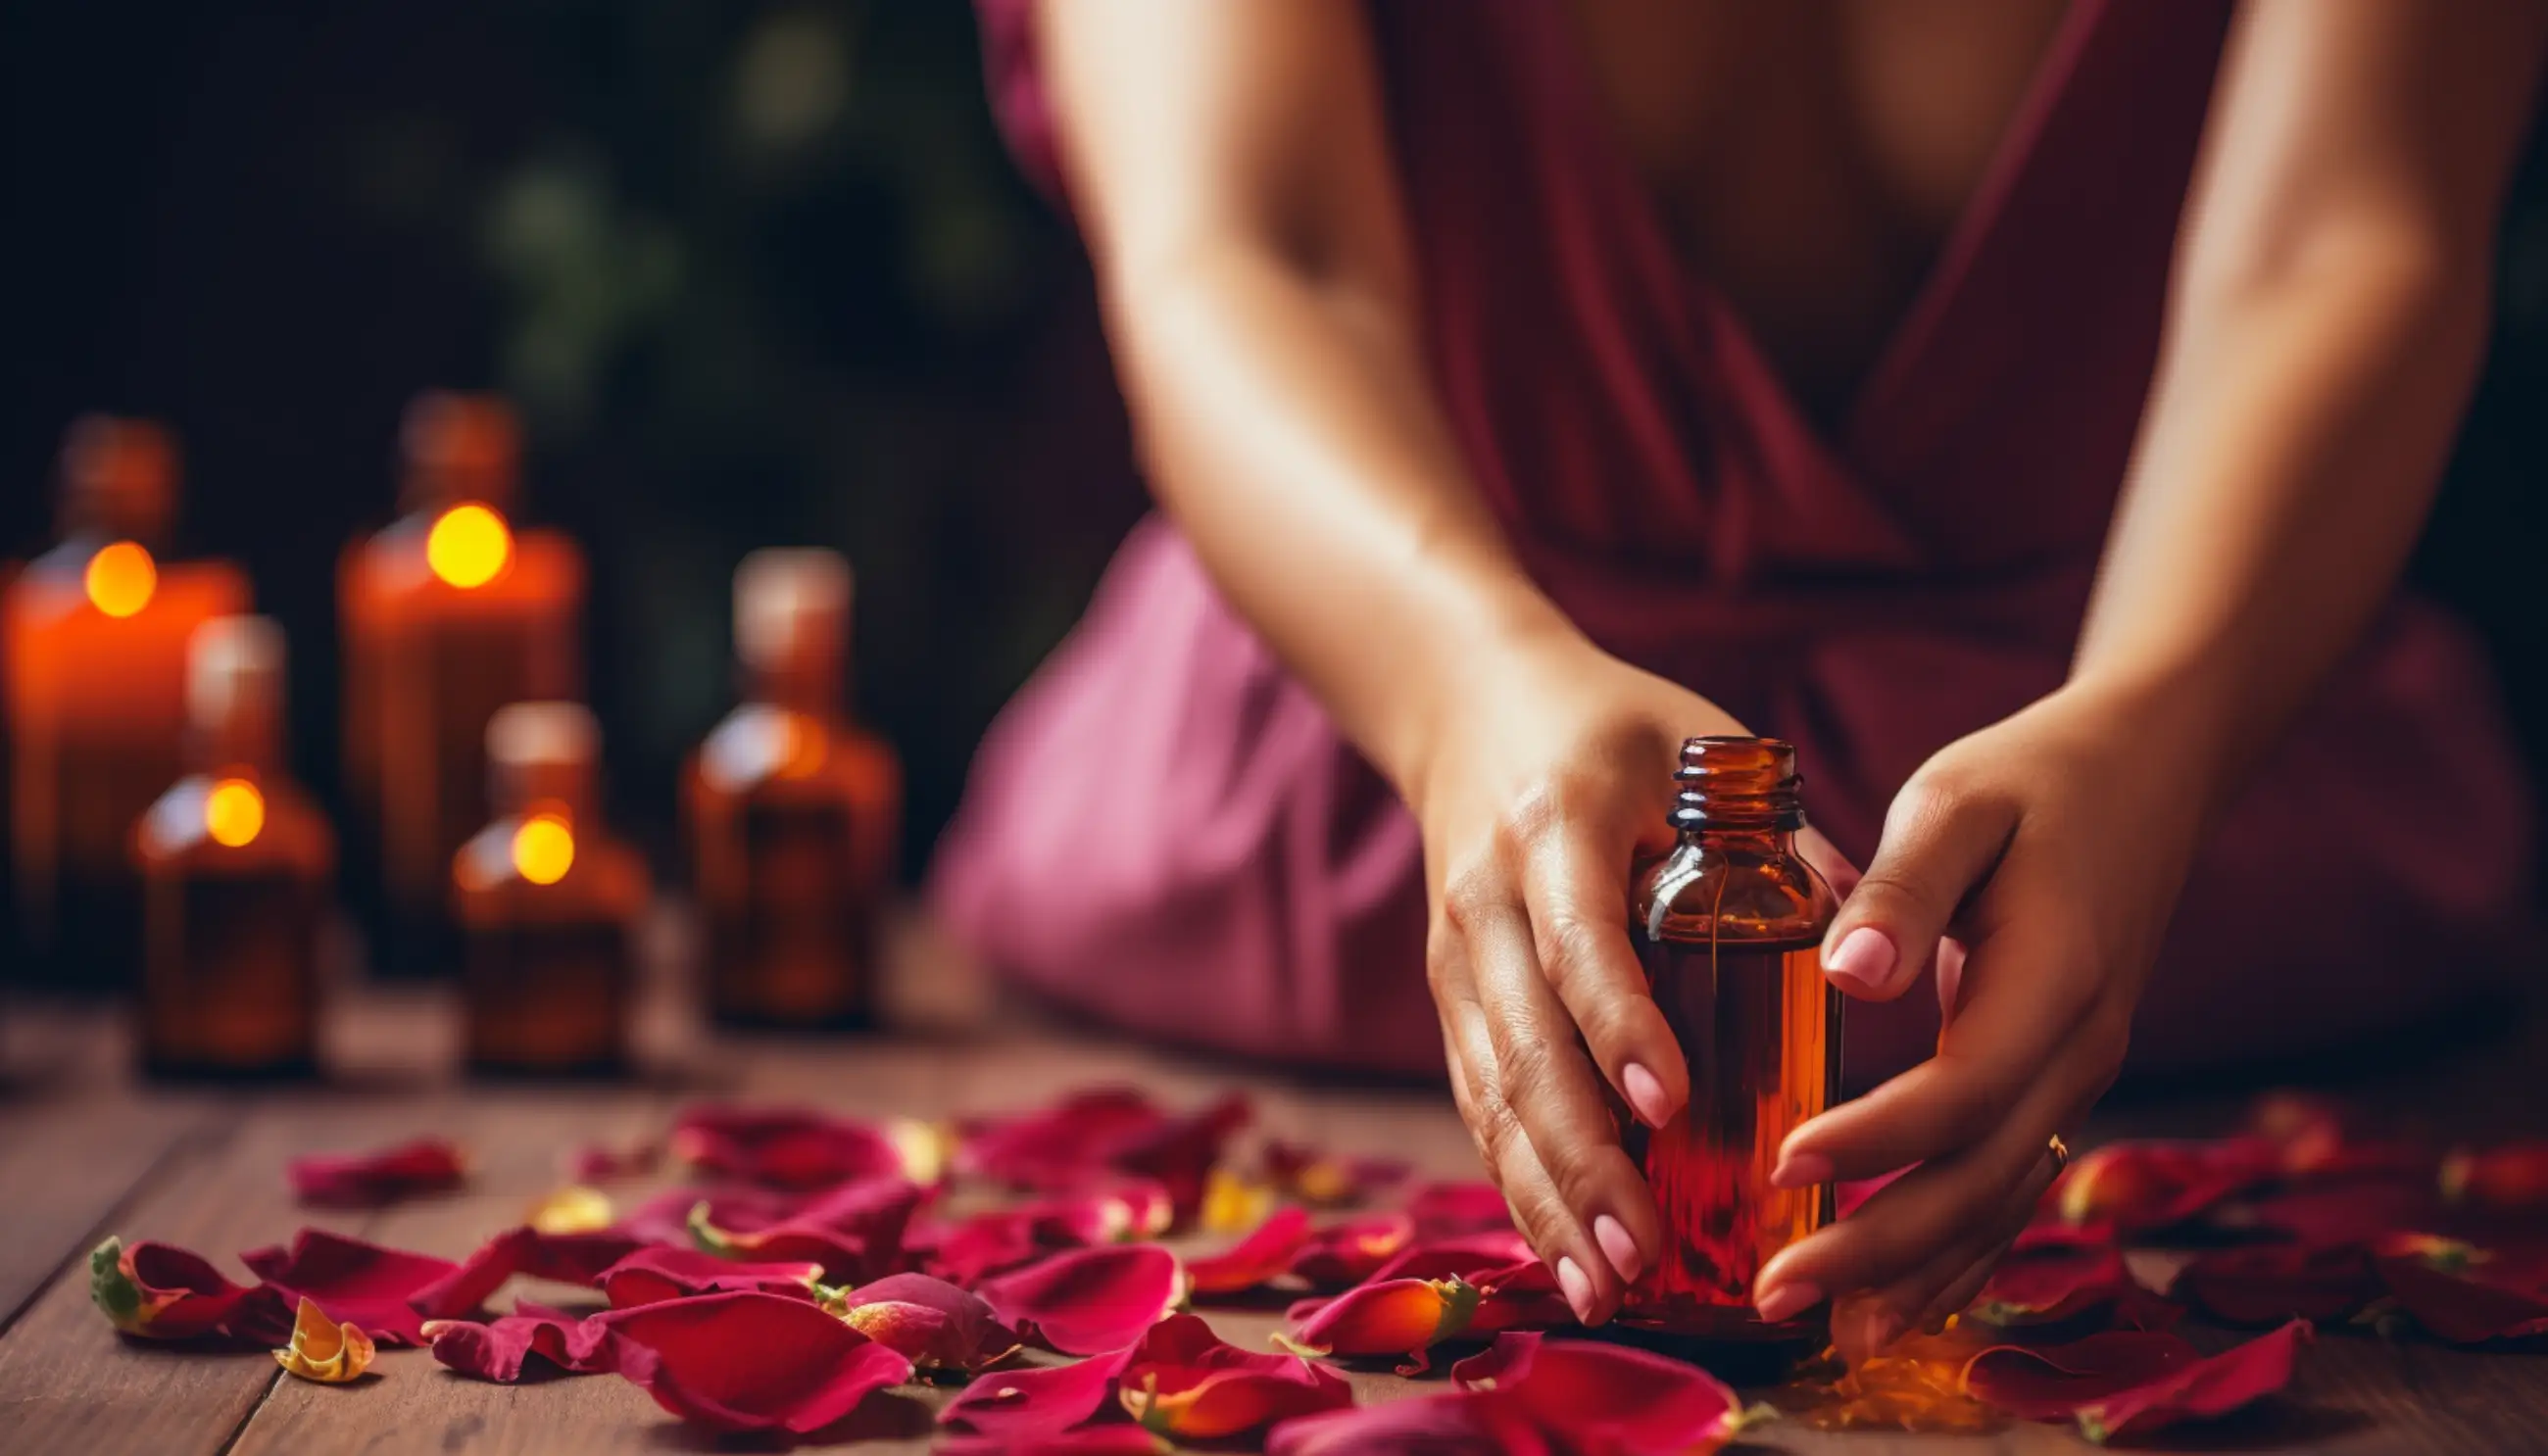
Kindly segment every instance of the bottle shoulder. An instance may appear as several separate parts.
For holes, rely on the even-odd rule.
[[[1686,836],[1671,853],[1647,866],[1638,878],[1632,899],[1638,935],[1654,941],[1790,943],[1818,940],[1836,915],[1839,899],[1823,876],[1789,845]]]

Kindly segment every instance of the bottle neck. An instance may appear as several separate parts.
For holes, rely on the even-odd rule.
[[[1791,852],[1795,833],[1806,825],[1793,747],[1779,740],[1713,736],[1686,740],[1676,781],[1682,786],[1670,820],[1686,841],[1701,843],[1743,841]]]
[[[831,719],[846,712],[845,670],[838,658],[798,653],[787,661],[747,669],[746,696],[750,700],[818,719]]]
[[[249,709],[235,709],[220,722],[190,724],[188,762],[195,772],[222,777],[267,778],[279,773],[283,759],[283,734],[279,713]]]
[[[493,804],[499,817],[523,817],[535,814],[549,814],[575,824],[592,824],[597,815],[597,774],[592,764],[554,761],[495,766]]]

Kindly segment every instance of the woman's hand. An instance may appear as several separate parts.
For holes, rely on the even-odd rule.
[[[1669,779],[1687,736],[1747,731],[1720,708],[1687,690],[1568,638],[1499,653],[1467,695],[1423,734],[1423,762],[1402,781],[1423,831],[1430,922],[1428,967],[1458,1105],[1489,1169],[1579,1319],[1597,1323],[1615,1311],[1624,1289],[1667,1245],[1647,1187],[1620,1145],[1604,1082],[1643,1123],[1662,1127],[1686,1101],[1689,1081],[1682,1051],[1652,998],[1628,935],[1628,886],[1636,860],[1671,846]],[[1806,854],[1828,876],[1846,884],[1850,869],[1819,837],[1807,835]]]
[[[1762,1269],[1755,1298],[1765,1319],[1786,1319],[1830,1295],[1855,1295],[1843,1342],[1868,1349],[1959,1311],[1975,1294],[2057,1171],[2048,1140],[2087,1110],[2122,1066],[2131,1021],[2205,818],[2204,779],[2159,746],[2148,716],[2074,686],[1936,753],[1894,798],[1877,855],[1842,907],[1825,943],[1825,972],[1847,994],[1885,1001],[1907,992],[1930,957],[1904,954],[1951,934],[1967,955],[1941,956],[1939,991],[1946,1024],[1934,1058],[1797,1129],[1786,1140],[1773,1181],[1787,1187],[1871,1177],[1918,1162],[1846,1220],[1788,1247]]]

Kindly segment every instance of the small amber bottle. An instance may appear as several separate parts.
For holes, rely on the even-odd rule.
[[[447,973],[458,951],[447,899],[448,866],[460,844],[490,817],[484,745],[489,718],[507,702],[569,699],[582,693],[580,639],[587,571],[580,547],[555,531],[516,531],[511,520],[519,473],[519,432],[510,409],[495,398],[434,392],[417,397],[402,429],[401,519],[348,547],[338,567],[339,615],[344,647],[344,757],[347,797],[371,872],[364,890],[375,968],[401,975]]]
[[[305,1075],[316,1070],[321,929],[332,900],[335,844],[327,821],[283,767],[285,649],[280,627],[265,617],[224,617],[205,622],[190,639],[187,689],[190,772],[159,797],[134,830],[133,856],[142,883],[143,979],[136,1040],[144,1071],[164,1077],[271,1077]]]
[[[165,545],[178,498],[177,451],[169,432],[149,421],[90,414],[70,426],[60,458],[59,541],[12,581],[0,605],[10,755],[10,863],[28,967],[37,978],[76,990],[129,990],[136,981],[140,956],[137,887],[129,860],[135,820],[184,770],[186,643],[206,619],[249,610],[248,581],[232,563],[166,561]]]
[[[467,841],[452,861],[454,907],[462,935],[462,983],[467,1060],[474,1071],[511,1075],[606,1075],[625,1070],[635,982],[635,937],[650,894],[649,874],[636,851],[606,835],[598,813],[598,730],[588,708],[565,701],[510,704],[495,714],[485,733],[496,818]]]
[[[1829,884],[1798,855],[1794,836],[1805,824],[1793,747],[1777,740],[1703,736],[1686,742],[1676,777],[1683,787],[1670,820],[1681,834],[1677,847],[1641,874],[1635,890],[1633,931],[1655,997],[1687,1059],[1691,1091],[1684,1111],[1660,1131],[1623,1117],[1623,1143],[1652,1187],[1668,1241],[1660,1260],[1630,1287],[1620,1318],[1633,1324],[1709,1338],[1774,1339],[1811,1334],[1807,1320],[1765,1326],[1751,1309],[1753,1278],[1771,1256],[1833,1219],[1831,1188],[1774,1189],[1769,1178],[1786,1134],[1831,1105],[1839,1087],[1840,998],[1821,974],[1820,944],[1838,906]]]
[[[740,565],[734,587],[735,643],[745,701],[705,738],[685,774],[685,801],[698,896],[705,924],[707,1000],[713,1019],[728,1026],[856,1028],[873,1023],[878,929],[898,827],[902,774],[891,747],[848,716],[844,680],[852,586],[850,567],[833,551],[775,548],[755,553]]]

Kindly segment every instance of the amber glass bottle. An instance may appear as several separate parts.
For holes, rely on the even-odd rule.
[[[142,885],[143,975],[137,1041],[142,1067],[154,1076],[253,1077],[307,1075],[317,1068],[319,935],[332,898],[334,836],[320,812],[283,769],[285,654],[282,633],[269,618],[224,617],[205,622],[190,639],[187,691],[191,771],[156,800],[134,831],[133,855]]]
[[[1684,744],[1673,823],[1682,837],[1672,853],[1643,871],[1636,888],[1634,933],[1656,999],[1687,1057],[1691,1090],[1684,1110],[1661,1131],[1623,1117],[1624,1144],[1653,1189],[1669,1242],[1659,1262],[1630,1288],[1621,1319],[1676,1333],[1722,1338],[1775,1338],[1808,1333],[1804,1321],[1765,1326],[1750,1308],[1753,1278],[1770,1256],[1832,1219],[1832,1189],[1775,1190],[1769,1178],[1786,1134],[1831,1105],[1839,1080],[1840,999],[1821,974],[1819,945],[1837,907],[1831,887],[1796,852],[1795,834],[1804,824],[1793,748],[1776,740],[1702,736]]]
[[[850,719],[843,682],[853,579],[839,555],[822,550],[765,550],[747,558],[734,578],[735,646],[746,700],[707,736],[685,772],[685,802],[696,886],[705,925],[707,1001],[713,1018],[731,1026],[850,1028],[872,1023],[878,925],[898,827],[902,774],[890,746]]]
[[[0,602],[10,752],[10,859],[27,965],[38,979],[79,990],[129,989],[138,977],[137,886],[128,855],[135,820],[184,770],[185,646],[195,627],[211,617],[245,612],[250,598],[245,575],[228,562],[168,563],[163,550],[178,497],[177,457],[168,433],[146,421],[88,416],[72,424],[61,457],[58,544],[18,574]]]
[[[588,708],[572,702],[510,704],[494,715],[485,734],[497,817],[466,842],[451,863],[453,901],[462,936],[462,981],[467,1058],[477,1072],[519,1075],[605,1075],[625,1069],[635,981],[635,935],[650,893],[648,874],[638,853],[606,835],[598,813],[597,729]]]
[[[574,698],[583,690],[579,641],[587,571],[579,547],[552,531],[515,531],[510,520],[518,475],[518,432],[509,409],[491,398],[435,393],[419,397],[408,410],[403,432],[402,519],[348,548],[339,566],[339,613],[344,649],[344,760],[348,802],[366,852],[366,902],[375,967],[399,974],[447,973],[458,952],[447,900],[448,865],[459,845],[488,820],[486,731],[492,714],[509,702]]]

